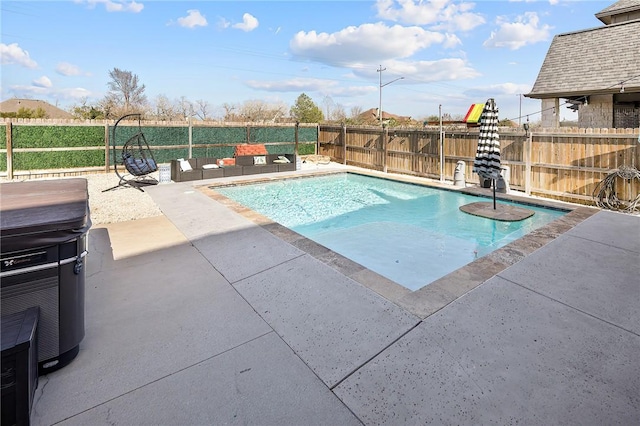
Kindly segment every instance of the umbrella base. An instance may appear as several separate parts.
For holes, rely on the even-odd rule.
[[[535,212],[531,210],[516,206],[503,204],[497,204],[495,210],[493,206],[493,202],[474,202],[460,207],[460,210],[466,213],[473,215],[500,221],[507,221],[509,222],[520,221],[532,216]]]

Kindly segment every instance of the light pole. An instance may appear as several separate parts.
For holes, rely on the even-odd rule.
[[[380,125],[382,125],[382,119],[383,121],[382,112],[382,88],[394,82],[405,78],[403,77],[399,77],[384,84],[382,84],[382,71],[386,70],[386,68],[383,68],[381,64],[378,70],[376,71],[380,73],[379,82],[379,108],[378,112]]]

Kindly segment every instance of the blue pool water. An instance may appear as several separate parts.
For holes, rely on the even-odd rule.
[[[282,180],[265,183],[217,188],[218,192],[255,211],[412,290],[416,290],[453,271],[564,215],[567,212],[528,206],[536,214],[520,222],[502,222],[470,215],[459,210],[460,206],[485,199],[450,191],[359,175],[346,173],[319,177]]]

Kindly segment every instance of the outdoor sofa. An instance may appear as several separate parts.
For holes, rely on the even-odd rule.
[[[234,157],[221,159],[209,157],[171,160],[171,179],[176,182],[190,181],[223,177],[292,171],[296,170],[296,159],[294,154],[268,154],[263,144],[244,144],[236,147]]]

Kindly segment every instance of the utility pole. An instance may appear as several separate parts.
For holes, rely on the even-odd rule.
[[[381,64],[377,70],[380,74],[379,79],[379,108],[378,113],[380,125],[382,126],[383,117],[382,116],[382,88],[394,82],[405,78],[403,77],[399,77],[384,84],[382,84],[382,72],[386,70],[386,68],[383,68]]]
[[[382,124],[382,76],[382,72],[387,68],[383,68],[381,64],[377,70],[379,74],[379,102],[378,117],[380,124],[381,126]]]
[[[522,108],[522,94],[518,94],[519,98],[519,111],[518,124],[519,128],[521,126]]]

